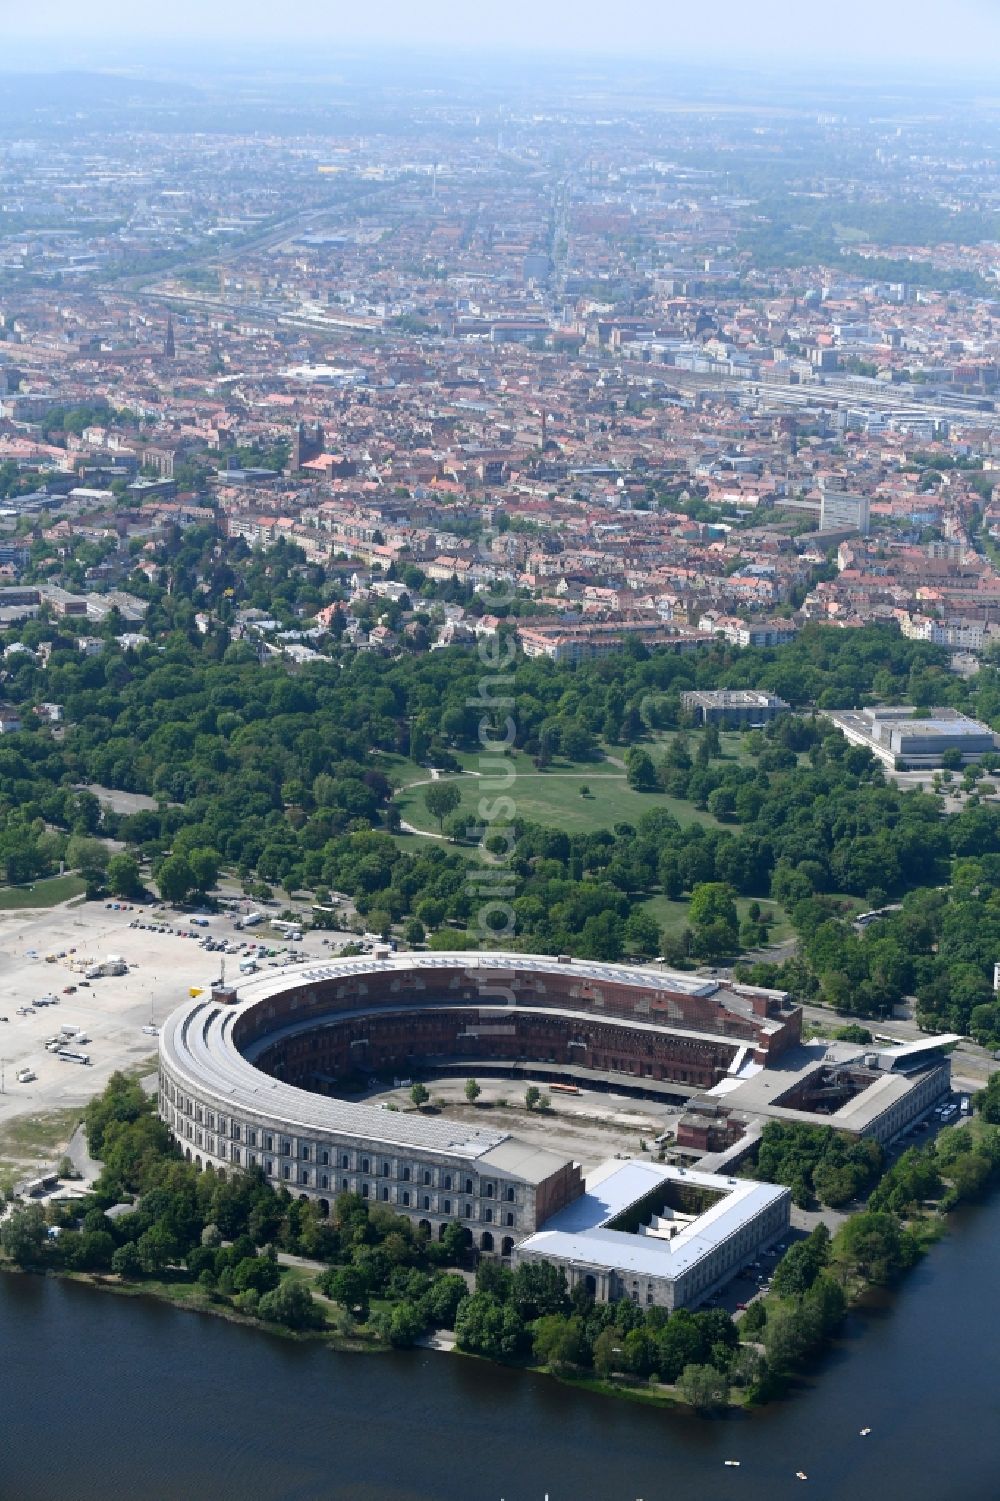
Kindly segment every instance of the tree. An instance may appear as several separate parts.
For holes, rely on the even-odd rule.
[[[813,1284],[829,1258],[829,1231],[821,1224],[807,1239],[793,1244],[778,1263],[773,1276],[772,1290],[777,1297],[796,1297],[804,1295]]]
[[[260,1319],[281,1324],[295,1330],[320,1329],[326,1321],[323,1312],[306,1285],[301,1281],[285,1278],[278,1286],[261,1297],[259,1307]]]
[[[565,1274],[562,1269],[549,1262],[526,1261],[519,1264],[514,1272],[511,1287],[512,1300],[520,1316],[527,1322],[544,1315],[568,1313],[570,1307]]]
[[[458,809],[461,802],[461,790],[455,781],[434,781],[424,789],[424,802],[429,812],[438,821],[439,829],[443,830],[444,820]]]
[[[593,1348],[593,1366],[598,1375],[607,1378],[627,1368],[627,1357],[625,1349],[625,1338],[615,1326],[608,1326],[598,1335]]]
[[[688,917],[692,927],[701,928],[715,922],[721,922],[736,930],[738,919],[734,892],[731,886],[721,882],[702,882],[694,886],[689,904]]]
[[[516,1354],[524,1337],[523,1325],[513,1306],[501,1304],[491,1293],[477,1291],[460,1304],[455,1323],[456,1342],[461,1350],[495,1359],[509,1358]]]
[[[233,1269],[233,1283],[237,1292],[244,1292],[254,1288],[261,1295],[270,1291],[280,1283],[280,1273],[275,1255],[244,1257]]]
[[[677,1378],[677,1389],[682,1398],[697,1411],[705,1413],[721,1409],[727,1405],[729,1397],[729,1381],[727,1375],[712,1365],[698,1364],[687,1364]]]
[[[138,861],[132,856],[123,852],[114,856],[109,860],[107,868],[107,885],[112,894],[127,901],[136,901],[143,895],[143,887]]]
[[[661,942],[661,931],[659,926],[649,913],[637,908],[631,914],[625,924],[625,945],[628,953],[642,958],[655,956],[660,952]]]
[[[912,1265],[918,1251],[913,1236],[903,1230],[895,1214],[868,1211],[850,1217],[841,1228],[834,1243],[834,1257],[848,1274],[854,1274],[869,1282],[881,1285],[888,1283],[903,1270]]]
[[[196,884],[194,873],[188,860],[183,854],[169,856],[161,865],[156,873],[156,879],[162,899],[172,903],[182,903]]]
[[[789,1303],[780,1303],[768,1310],[767,1320],[763,1330],[763,1340],[769,1366],[774,1372],[784,1375],[795,1369],[806,1355],[813,1341],[813,1333],[810,1320],[803,1313],[800,1306]]]
[[[534,1110],[539,1104],[541,1097],[541,1091],[536,1085],[530,1085],[526,1088],[525,1095],[525,1104],[526,1108],[529,1112]]]
[[[585,1333],[584,1322],[579,1315],[546,1314],[535,1322],[533,1334],[533,1352],[535,1360],[557,1372],[573,1366],[583,1365],[589,1360],[590,1352]]]
[[[464,1262],[469,1243],[469,1232],[460,1224],[456,1222],[451,1222],[445,1228],[440,1244],[443,1249],[448,1264],[459,1264]]]
[[[135,1242],[126,1242],[114,1251],[111,1261],[111,1270],[123,1280],[133,1280],[141,1274],[142,1266],[140,1254]]]
[[[419,1109],[427,1103],[430,1097],[426,1088],[421,1082],[415,1082],[410,1090],[410,1098],[413,1104]]]
[[[107,1230],[83,1231],[78,1237],[73,1251],[71,1263],[74,1268],[80,1270],[106,1270],[110,1267],[115,1249],[115,1244],[112,1236]],[[65,1254],[65,1234],[60,1242]]]
[[[450,1274],[440,1277],[433,1283],[426,1300],[428,1316],[432,1324],[438,1327],[453,1329],[458,1311],[464,1301],[470,1294],[464,1278],[456,1274]]]
[[[102,1094],[91,1100],[85,1108],[84,1119],[90,1154],[103,1160],[105,1153],[104,1134],[113,1123],[129,1123],[151,1114],[155,1103],[143,1090],[138,1081],[116,1071],[111,1077]]]
[[[358,1322],[365,1322],[368,1316],[369,1294],[367,1280],[360,1270],[351,1264],[331,1270],[324,1275],[321,1285],[326,1294],[345,1308]]]
[[[395,1305],[390,1313],[385,1332],[390,1344],[396,1348],[411,1348],[425,1331],[426,1321],[417,1305],[412,1302],[404,1300]]]
[[[465,1099],[471,1104],[475,1104],[482,1092],[481,1087],[473,1077],[466,1081],[464,1088]]]
[[[141,1269],[145,1274],[154,1276],[162,1273],[177,1254],[176,1242],[169,1230],[158,1224],[154,1224],[140,1236],[136,1246]]]
[[[88,884],[100,885],[103,881],[108,867],[108,851],[106,845],[99,840],[75,835],[68,842],[66,852],[66,861],[69,868],[76,869]]]
[[[19,1265],[26,1266],[35,1264],[40,1261],[47,1242],[47,1230],[43,1211],[40,1205],[34,1204],[13,1211],[0,1227],[0,1246],[5,1254]]]
[[[736,814],[736,793],[729,787],[718,787],[711,792],[707,799],[707,809],[710,814],[722,822],[732,821]]]
[[[625,753],[625,762],[628,785],[634,790],[646,792],[656,791],[658,786],[657,772],[654,763],[646,750],[634,746]]]
[[[678,1310],[660,1333],[657,1340],[657,1366],[663,1382],[675,1383],[686,1366],[703,1360],[707,1352],[700,1330],[693,1315],[686,1310]]]
[[[989,1079],[985,1088],[975,1094],[973,1101],[976,1110],[984,1121],[995,1125],[1000,1123],[1000,1073],[994,1073]]]
[[[215,884],[218,877],[221,858],[216,850],[202,847],[190,850],[187,856],[193,879],[193,887],[200,892],[208,892]]]

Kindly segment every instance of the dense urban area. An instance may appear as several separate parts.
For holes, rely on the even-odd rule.
[[[357,1350],[424,1345],[542,1369],[577,1385],[706,1412],[774,1399],[815,1363],[852,1306],[900,1279],[1000,1173],[1000,125],[989,101],[785,87],[769,105],[692,80],[666,105],[651,81],[535,74],[481,88],[456,72],[436,88],[359,68],[337,82],[193,75],[184,85],[107,73],[21,77],[0,105],[0,1005],[0,1248],[6,1260]],[[315,1101],[314,1130],[276,1103],[238,1112],[245,1063]],[[481,958],[501,955],[513,978],[507,1017],[482,990]],[[395,1025],[401,988],[423,994],[434,972],[455,977]],[[294,1041],[320,1007],[325,1031]]]

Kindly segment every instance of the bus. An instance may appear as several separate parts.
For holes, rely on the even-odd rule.
[[[65,1061],[82,1065],[89,1065],[91,1060],[88,1053],[65,1049],[61,1049],[56,1055],[61,1061]]]
[[[557,1092],[575,1095],[581,1095],[581,1090],[578,1086],[571,1084],[559,1083],[557,1082],[548,1086],[553,1092]]]

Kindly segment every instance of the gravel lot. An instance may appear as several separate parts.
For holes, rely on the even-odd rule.
[[[450,1119],[464,1119],[484,1128],[506,1131],[537,1146],[567,1156],[580,1163],[585,1173],[617,1153],[641,1157],[640,1140],[653,1150],[655,1137],[676,1122],[680,1112],[656,1104],[598,1091],[581,1090],[580,1095],[550,1094],[553,1110],[528,1112],[524,1105],[525,1084],[509,1079],[479,1078],[482,1093],[474,1107],[467,1104],[464,1094],[465,1080],[449,1076],[435,1078],[420,1075],[434,1103],[443,1101],[443,1111]],[[412,1110],[408,1089],[375,1090],[364,1098],[392,1101],[403,1110]],[[500,1099],[508,1100],[508,1109],[495,1105]],[[542,1095],[549,1093],[541,1084]]]
[[[221,954],[202,950],[197,940],[208,934],[234,941],[263,941],[300,961],[330,953],[323,937],[338,943],[347,941],[347,934],[312,934],[289,948],[264,925],[239,933],[230,915],[212,915],[207,929],[192,926],[189,918],[168,909],[158,913],[147,907],[115,911],[101,902],[74,901],[49,910],[0,913],[0,1017],[0,1053],[6,1085],[0,1097],[0,1156],[4,1155],[4,1128],[18,1117],[81,1105],[102,1089],[114,1070],[155,1068],[156,1039],[141,1030],[152,1021],[158,1023],[188,995],[189,987],[205,984],[219,975]],[[90,1041],[79,1046],[92,1059],[89,1067],[65,1063],[44,1047],[65,1024],[82,1027]],[[72,965],[86,959],[98,963],[114,953],[128,963],[127,975],[95,978],[86,987]],[[20,1017],[17,1010],[50,993],[59,1001]],[[171,927],[177,931],[160,933],[129,926],[133,920]],[[26,1084],[17,1083],[16,1070],[28,1066],[38,1078]],[[232,976],[237,973],[238,958],[226,956]],[[72,995],[63,992],[70,985],[78,987]],[[47,955],[62,955],[47,963]]]

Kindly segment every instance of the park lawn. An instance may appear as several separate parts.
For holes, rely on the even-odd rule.
[[[653,896],[642,904],[643,909],[648,912],[667,934],[678,934],[688,922],[688,900],[672,900],[662,894]],[[794,931],[783,908],[771,899],[758,899],[763,910],[771,913],[774,920],[769,929],[769,943],[774,944],[781,943],[793,937]],[[749,907],[754,899],[740,896],[735,900],[740,921],[747,917]]]
[[[509,766],[516,776],[539,774],[532,757],[522,750],[514,750],[508,755],[491,755],[477,749],[471,752],[455,752],[455,758],[463,770],[472,773],[478,772],[491,779],[501,779]],[[620,765],[608,764],[603,753],[585,761],[573,761],[560,757],[554,757],[543,775],[565,774],[579,777],[584,782],[591,776],[609,771],[620,774],[624,768]]]
[[[503,779],[508,768],[519,778],[522,774],[538,774],[532,757],[522,750],[492,755],[478,749],[473,751],[459,750],[450,752],[464,773],[477,773],[491,779]],[[388,754],[381,757],[386,776],[399,788],[428,783],[432,780],[430,767],[417,765],[407,758],[394,754]],[[596,773],[610,771],[621,775],[622,765],[606,764],[603,753],[586,762],[574,762],[558,757],[553,759],[548,773],[563,773],[578,776],[583,782]],[[459,773],[442,772],[442,780]],[[619,747],[617,754],[620,762],[622,753]]]
[[[712,765],[717,765],[721,762],[735,762],[744,766],[752,766],[756,764],[754,758],[746,752],[742,745],[743,731],[720,731],[721,757],[713,760]],[[655,762],[660,760],[680,731],[674,730],[652,730],[646,746]],[[688,729],[682,732],[687,736],[689,751],[694,761],[701,733],[700,729]]]
[[[682,824],[697,822],[718,827],[718,821],[688,802],[657,793],[639,793],[629,787],[624,772],[598,762],[571,771],[523,769],[515,763],[515,777],[510,787],[503,790],[495,779],[462,774],[440,778],[457,784],[463,798],[458,810],[474,825],[479,822],[478,804],[482,798],[499,816],[508,811],[506,804],[499,806],[501,798],[511,799],[514,816],[571,834],[589,833],[601,829],[611,829],[617,823],[637,824],[643,814],[654,809],[666,809]],[[421,787],[410,787],[399,792],[396,801],[403,819],[417,828],[437,833],[437,822],[428,812]],[[590,796],[580,794],[581,785],[590,788]],[[531,763],[522,757],[521,765]]]
[[[51,907],[84,893],[87,883],[77,875],[69,874],[38,881],[29,886],[12,886],[0,888],[0,910],[13,910]]]

